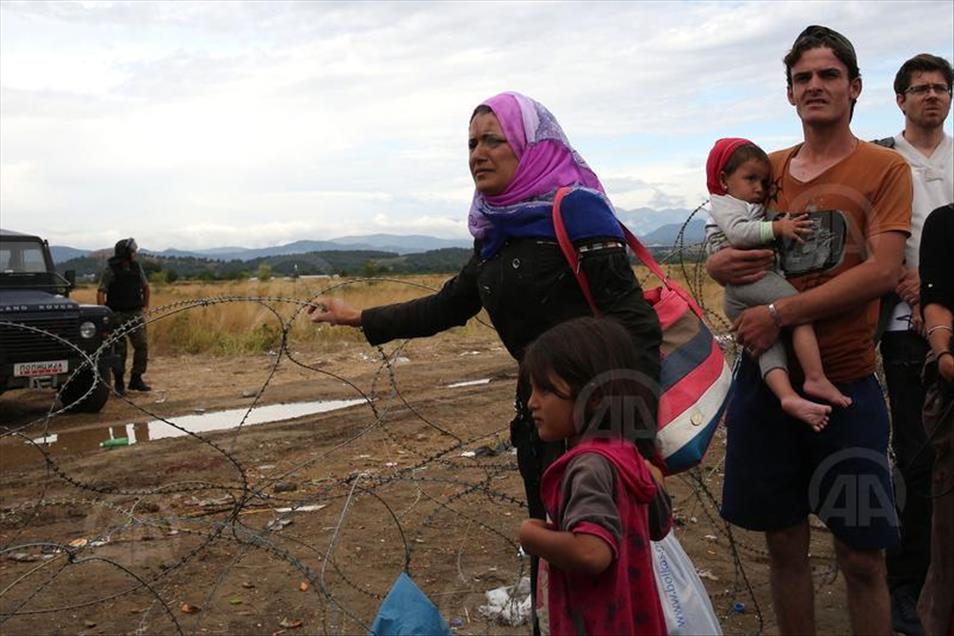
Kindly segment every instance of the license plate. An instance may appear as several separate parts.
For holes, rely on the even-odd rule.
[[[68,360],[57,360],[55,361],[49,361],[22,363],[15,364],[13,370],[13,375],[17,377],[39,377],[56,375],[68,372]]]

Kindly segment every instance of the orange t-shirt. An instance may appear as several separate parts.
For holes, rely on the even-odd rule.
[[[849,156],[808,182],[802,182],[789,175],[789,163],[802,144],[770,154],[778,197],[769,204],[769,209],[780,212],[805,212],[836,209],[842,211],[847,223],[843,257],[840,263],[830,269],[789,278],[789,282],[800,291],[817,287],[845,271],[862,263],[867,257],[866,239],[891,230],[910,234],[912,190],[911,171],[904,159],[895,152],[871,143],[861,142]],[[842,313],[814,322],[825,373],[830,380],[840,382],[857,380],[873,373],[875,369],[875,353],[873,339],[877,324],[879,299],[874,298]]]

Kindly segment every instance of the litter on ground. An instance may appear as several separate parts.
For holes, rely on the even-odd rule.
[[[523,577],[516,586],[503,586],[484,592],[488,603],[478,608],[479,613],[484,617],[506,625],[517,626],[525,624],[529,619],[531,612],[530,581],[529,577]]]

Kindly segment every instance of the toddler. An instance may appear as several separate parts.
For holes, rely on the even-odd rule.
[[[785,238],[799,242],[812,233],[812,223],[806,215],[782,217],[767,221],[764,204],[771,187],[771,165],[767,155],[760,147],[745,138],[718,139],[710,152],[706,165],[707,183],[711,199],[711,216],[719,230],[710,237],[710,250],[730,245],[736,249],[769,248],[776,239]],[[790,381],[783,344],[779,341],[758,358],[763,379],[779,400],[784,411],[819,431],[827,425],[831,406],[807,400],[794,391]],[[813,327],[807,324],[792,328],[792,345],[805,377],[803,388],[805,394],[841,407],[850,406],[851,400],[837,389],[825,376]],[[727,285],[725,291],[725,311],[730,320],[734,320],[747,308],[768,304],[797,292],[778,271],[770,271],[758,281],[744,285]]]

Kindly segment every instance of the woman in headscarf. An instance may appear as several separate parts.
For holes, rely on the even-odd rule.
[[[618,320],[630,334],[638,352],[639,372],[647,377],[646,395],[635,426],[644,432],[640,445],[647,456],[654,432],[660,363],[661,328],[655,313],[647,303],[627,259],[623,233],[598,178],[569,143],[558,122],[543,105],[519,93],[505,92],[486,100],[472,113],[469,129],[469,167],[476,186],[467,224],[475,240],[474,254],[462,270],[435,294],[403,303],[359,310],[336,298],[316,298],[309,310],[311,321],[362,327],[367,341],[374,346],[394,339],[428,336],[465,323],[485,307],[505,347],[518,362],[527,346],[552,326],[592,312],[556,240],[551,213],[556,190],[567,185],[573,190],[562,199],[561,209],[567,232],[580,254],[580,266],[587,276],[595,304],[603,315]],[[510,437],[517,450],[531,517],[546,518],[539,494],[539,482],[544,468],[564,451],[562,443],[541,443],[528,408],[529,386],[522,378],[518,385]]]

